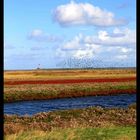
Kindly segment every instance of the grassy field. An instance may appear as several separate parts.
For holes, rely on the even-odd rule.
[[[81,140],[85,138],[87,138],[90,140],[94,140],[94,138],[98,140],[107,139],[123,139],[127,140],[131,139],[132,140],[136,138],[136,105],[132,105],[125,109],[119,108],[113,108],[107,109],[99,107],[91,107],[83,109],[79,109],[60,111],[49,112],[45,112],[39,113],[33,116],[29,116],[5,115],[4,118],[4,128],[5,138],[6,140],[10,139],[14,140],[15,139],[38,139],[43,140],[41,139],[58,140],[56,139],[63,140],[67,140],[71,139],[72,140],[77,139]],[[33,137],[32,134],[36,134]]]
[[[15,134],[9,135],[5,137],[5,140],[135,140],[136,138],[136,131],[135,127],[114,127],[110,128],[81,128],[67,129],[55,130],[50,132],[38,131],[37,130],[25,132],[21,132],[17,134]]]
[[[108,79],[113,78],[117,79],[126,78],[131,78],[136,77],[136,70],[134,69],[103,69],[99,70],[95,69],[96,70],[43,70],[21,71],[8,71],[4,72],[4,82],[10,81],[14,82],[15,81],[21,81],[26,80],[27,84],[14,85],[10,85],[4,84],[4,102],[11,102],[25,100],[49,99],[55,98],[74,97],[84,96],[95,95],[101,95],[105,94],[106,95],[110,94],[123,93],[135,93],[136,91],[136,80],[131,81],[117,82],[103,82],[99,83],[97,82],[91,83],[83,82],[85,83],[56,84],[37,84],[37,81],[42,80],[54,80],[54,81],[58,79],[90,79],[99,79],[103,78]],[[28,84],[29,79],[30,80],[35,80],[36,84]]]
[[[17,71],[5,71],[4,74],[4,81],[11,80],[32,80],[55,79],[63,79],[84,78],[109,78],[129,77],[136,77],[136,69],[132,68],[134,69],[100,69],[82,70],[49,70],[33,70],[21,71],[23,70]]]
[[[109,108],[107,109],[99,107],[92,107],[83,109],[67,110],[63,111],[47,112],[41,112],[33,116],[29,116],[27,115],[23,116],[11,115],[4,115],[4,139],[7,140],[72,140],[136,140],[136,105],[132,105],[125,109],[119,108]],[[47,99],[58,98],[71,97],[86,96],[105,95],[127,93],[136,93],[136,69],[97,69],[93,70],[41,70],[19,71],[4,71],[4,102],[11,102],[27,100],[32,100]],[[38,81],[43,80],[49,80],[84,79],[104,79],[117,79],[128,78],[128,81],[124,81],[110,82],[112,81],[104,82],[94,82],[90,83],[88,82],[80,83],[42,84],[37,83]],[[8,81],[12,82],[16,81],[36,81],[36,84],[19,84],[9,85],[5,83]],[[131,79],[134,78],[134,80],[129,81],[129,78]]]
[[[41,84],[33,85],[6,85],[4,89],[4,102],[10,102],[26,100],[30,100],[47,99],[59,98],[70,97],[86,96],[95,95],[105,95],[121,93],[135,93],[136,87],[136,82],[134,81],[130,82],[123,82],[117,83],[119,82],[110,83],[112,82],[106,83],[89,83],[71,84],[63,84],[63,86],[60,84],[54,85],[56,84],[46,85],[39,85]]]

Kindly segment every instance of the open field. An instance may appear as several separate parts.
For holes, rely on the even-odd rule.
[[[45,112],[41,112],[31,117],[27,115],[23,116],[11,115],[4,115],[4,132],[6,140],[14,140],[18,139],[23,140],[48,140],[71,140],[75,139],[82,140],[88,139],[89,140],[113,140],[111,139],[120,140],[136,140],[136,105],[132,105],[125,109],[119,108],[110,108],[92,107],[84,109],[67,110],[63,111]],[[11,102],[27,100],[52,99],[55,98],[73,97],[88,96],[118,94],[125,93],[136,94],[136,69],[96,69],[94,70],[41,70],[19,71],[4,71],[4,102]]]
[[[55,79],[53,80],[59,79],[57,80],[64,79],[90,79],[95,78],[93,79],[106,78],[115,78],[136,77],[136,69],[132,68],[133,69],[99,69],[81,70],[47,70],[40,70],[20,71],[5,71],[4,74],[4,81],[23,80],[49,80]]]
[[[107,109],[99,107],[91,107],[83,109],[77,109],[61,111],[48,112],[48,113],[45,112],[39,113],[31,117],[31,116],[24,115],[26,116],[9,115],[5,115],[4,118],[4,131],[6,138],[6,140],[23,139],[36,139],[40,140],[42,139],[57,140],[59,137],[59,140],[71,140],[76,139],[83,140],[86,138],[90,139],[88,140],[93,140],[93,138],[98,139],[103,139],[107,140],[111,139],[120,140],[132,140],[136,139],[136,105],[132,105],[125,109],[117,108]],[[33,137],[32,134],[36,134]]]
[[[11,102],[25,100],[49,99],[57,98],[72,97],[88,96],[97,95],[107,95],[111,94],[128,93],[136,93],[136,70],[134,69],[96,69],[94,70],[43,70],[21,71],[8,71],[4,72],[4,102]]]

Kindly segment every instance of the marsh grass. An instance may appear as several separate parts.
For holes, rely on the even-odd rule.
[[[136,75],[136,69],[98,69],[84,70],[80,69],[82,70],[74,69],[76,70],[70,69],[72,70],[39,70],[17,71],[5,71],[4,74],[4,80],[30,80],[34,79],[38,80],[49,79],[64,79],[81,78],[113,78],[118,77],[116,78],[127,77],[135,77]]]
[[[58,98],[71,97],[76,97],[94,95],[101,95],[105,94],[108,95],[112,93],[112,91],[114,95],[115,91],[117,94],[118,90],[120,93],[127,93],[128,91],[133,92],[137,91],[136,90],[136,82],[134,81],[132,82],[119,82],[110,83],[112,82],[106,83],[96,83],[92,84],[86,83],[78,84],[54,85],[13,85],[8,85],[4,87],[4,102],[10,102],[26,100],[48,99]]]
[[[46,131],[47,132],[42,131],[34,130],[26,132],[18,132],[20,133],[5,136],[5,140],[135,140],[136,138],[136,128],[134,127],[112,127],[110,128],[76,128],[72,129],[70,128],[64,129],[60,129],[54,130],[50,132]]]
[[[136,104],[132,104],[126,109],[117,108],[107,109],[99,107],[91,107],[83,109],[77,109],[61,111],[47,112],[42,112],[37,114],[33,116],[4,115],[4,139],[7,140],[136,140]],[[32,85],[4,85],[4,102],[10,102],[26,100],[33,100],[42,99],[70,97],[82,96],[93,95],[100,95],[102,92],[108,95],[112,92],[115,93],[119,90],[119,93],[126,92],[136,92],[136,81],[131,82],[97,83],[88,84],[90,83],[56,85],[38,85],[40,84]],[[92,78],[96,79],[103,78],[115,78],[132,77],[136,77],[136,69],[94,69],[90,70],[42,70],[20,71],[4,71],[4,81],[21,80],[31,80],[64,79],[71,79]]]
[[[136,109],[134,108],[128,107],[127,109],[117,108],[107,109],[109,108],[95,107],[88,107],[90,108],[80,109],[66,110],[60,111],[44,112],[36,114],[32,116],[26,116],[28,115],[23,116],[13,115],[5,115],[4,118],[4,132],[6,135],[18,133],[21,131],[27,131],[36,129],[37,130],[46,131],[50,131],[56,129],[75,128],[89,128],[87,127],[96,128],[107,128],[115,126],[123,126],[121,127],[131,126],[135,127],[136,125]]]

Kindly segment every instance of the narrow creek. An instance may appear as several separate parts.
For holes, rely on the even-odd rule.
[[[109,107],[122,107],[124,108],[131,104],[136,102],[136,94],[122,94],[118,95],[102,96],[89,96],[85,97],[69,98],[57,99],[45,100],[27,101],[18,102],[12,103],[5,103],[4,106],[4,114],[14,114],[23,115],[27,114],[29,115],[33,115],[40,112],[45,112],[57,110],[73,109],[80,108],[85,108],[90,106],[94,106]]]

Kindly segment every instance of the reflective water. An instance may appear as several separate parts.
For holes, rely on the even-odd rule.
[[[119,95],[101,96],[92,96],[84,97],[70,98],[56,99],[46,100],[30,101],[26,101],[11,103],[5,103],[4,106],[4,114],[11,114],[26,115],[24,114],[32,115],[40,112],[44,112],[56,110],[72,109],[77,108],[83,108],[91,106],[95,106],[110,107],[127,107],[128,105],[136,102],[136,94],[123,94]]]

